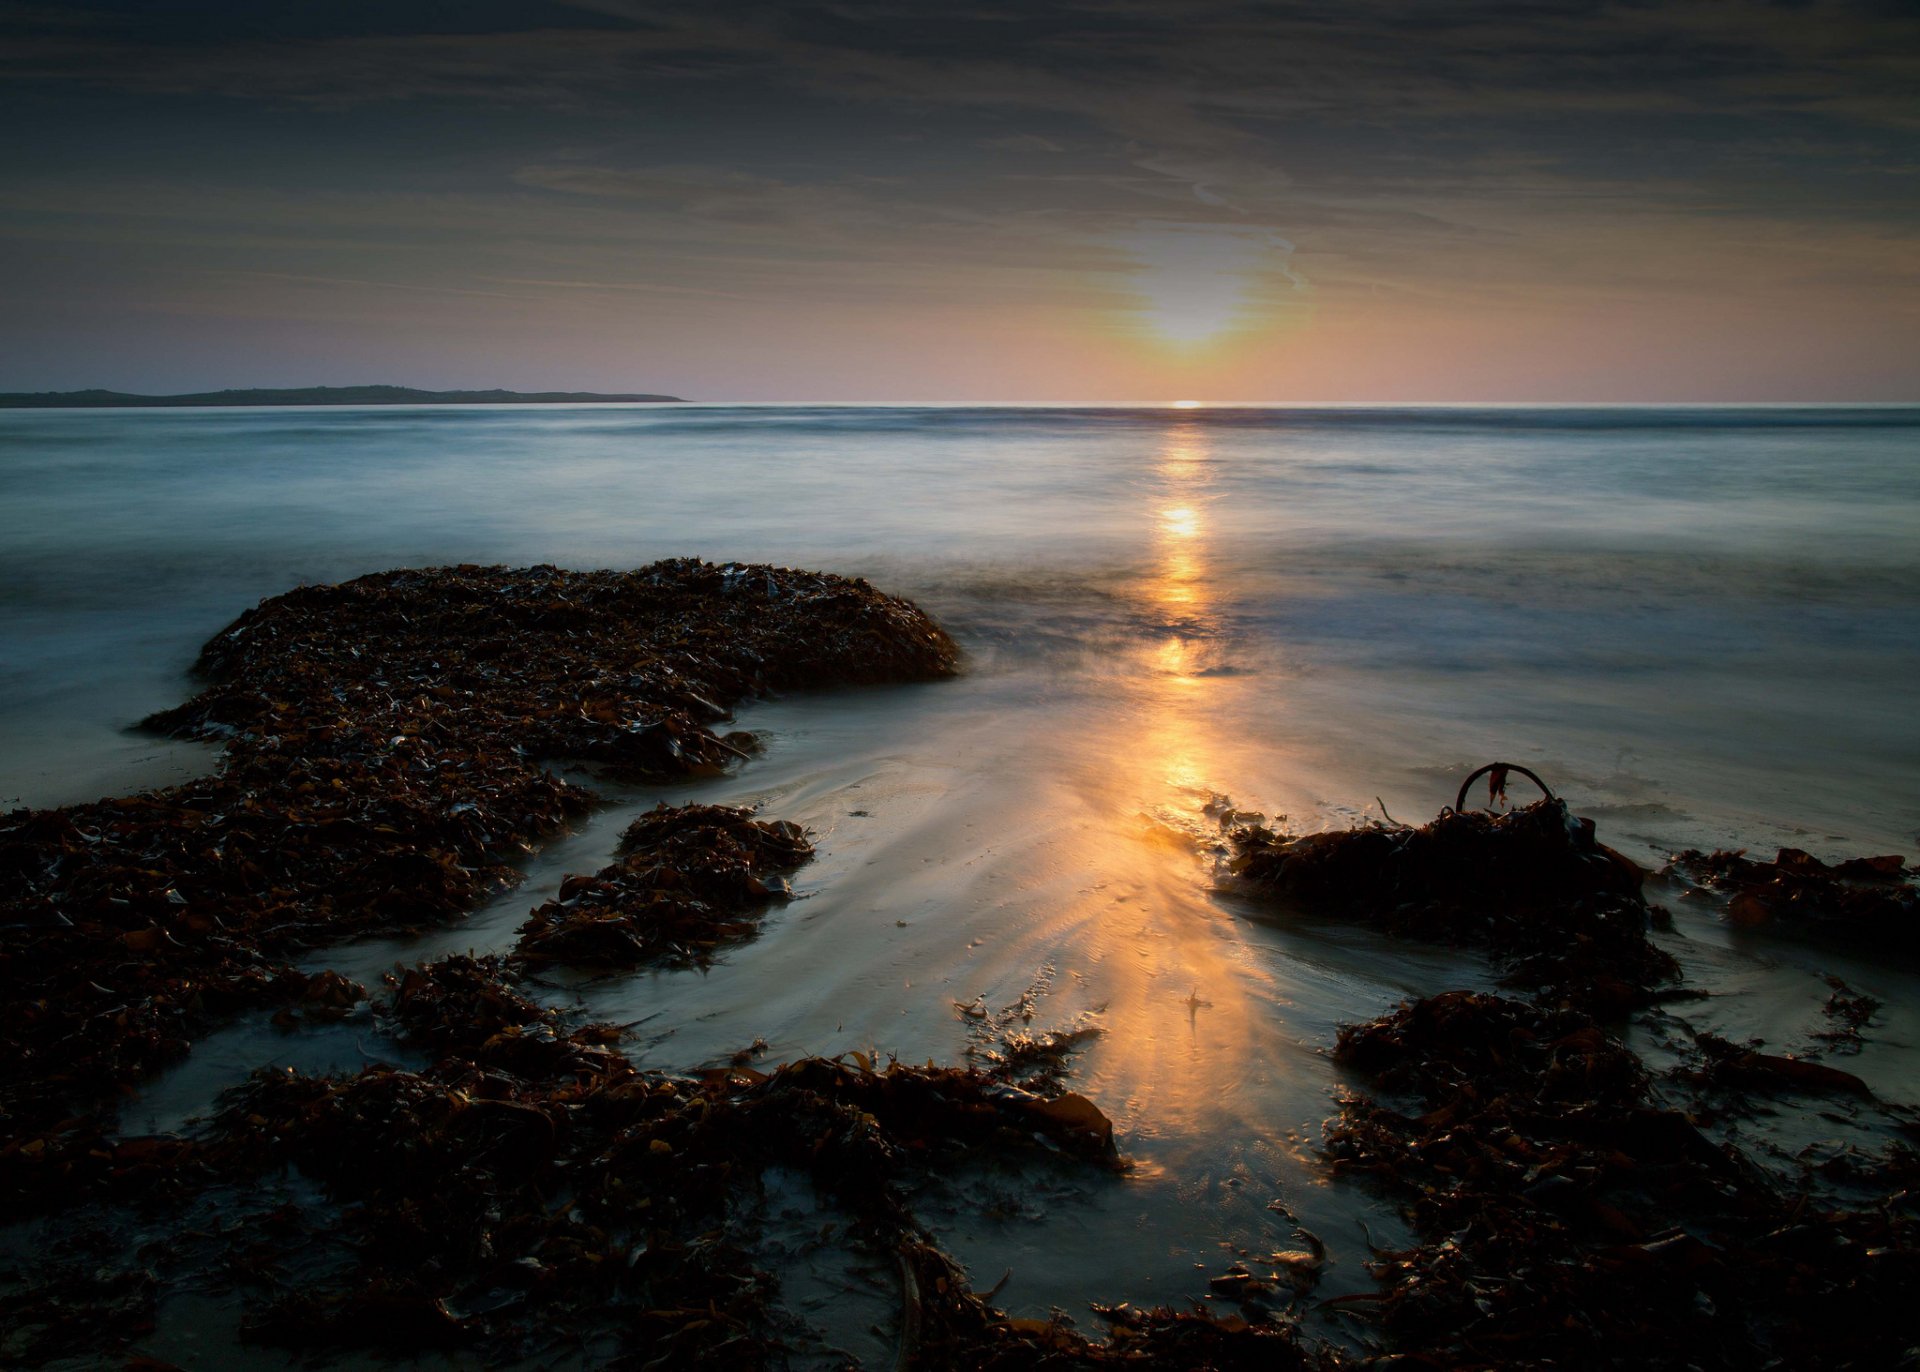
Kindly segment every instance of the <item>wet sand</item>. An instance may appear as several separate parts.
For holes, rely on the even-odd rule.
[[[858,1051],[908,1062],[963,1062],[1007,1023],[1100,1030],[1074,1054],[1072,1083],[1109,1113],[1133,1170],[1121,1177],[1043,1175],[985,1160],[939,1180],[918,1201],[925,1222],[972,1274],[1014,1316],[1084,1312],[1089,1301],[1176,1305],[1210,1299],[1209,1283],[1240,1257],[1290,1245],[1279,1202],[1328,1245],[1319,1299],[1370,1292],[1369,1244],[1393,1246],[1411,1237],[1395,1203],[1361,1186],[1330,1182],[1319,1149],[1336,1093],[1353,1080],[1329,1058],[1340,1025],[1383,1014],[1402,999],[1494,984],[1497,972],[1481,954],[1395,940],[1343,921],[1276,914],[1221,887],[1223,797],[1270,815],[1324,813],[1314,796],[1258,789],[1281,765],[1232,737],[1226,715],[1191,708],[1195,677],[1148,668],[1114,674],[1070,716],[1078,726],[1040,734],[1009,727],[1050,684],[996,669],[990,650],[955,681],[790,697],[744,706],[735,721],[761,738],[763,752],[720,778],[672,784],[592,784],[609,800],[526,860],[524,882],[465,919],[411,939],[368,938],[313,951],[301,965],[376,986],[383,971],[453,952],[508,952],[529,909],[556,894],[565,875],[604,867],[629,821],[659,804],[739,804],[806,827],[819,852],[795,877],[796,900],[769,915],[760,934],[703,969],[536,974],[530,987],[549,1004],[629,1027],[628,1056],[648,1070],[712,1069],[761,1040],[766,1064]],[[1886,1005],[1848,1066],[1896,1101],[1911,1093],[1917,976],[1872,957],[1727,929],[1710,904],[1675,900],[1676,928],[1656,939],[1713,998],[1641,1022],[1629,1041],[1653,1062],[1671,1061],[1671,1013],[1725,1036],[1805,1048],[1836,974]],[[190,1129],[255,1067],[354,1072],[371,1060],[420,1064],[360,1013],[339,1024],[274,1028],[260,1011],[203,1040],[185,1062],[142,1087],[121,1112],[127,1134]],[[229,1342],[241,1307],[184,1289],[164,1300],[149,1350],[178,1361],[250,1364]],[[1819,1110],[1791,1108],[1736,1126],[1747,1143],[1792,1150],[1836,1128]],[[1308,1316],[1324,1337],[1352,1337],[1335,1318]],[[828,1328],[841,1325],[830,1299],[813,1312]],[[796,1293],[817,1257],[793,1264]]]

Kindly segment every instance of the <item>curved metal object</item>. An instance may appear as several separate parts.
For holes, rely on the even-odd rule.
[[[1474,782],[1482,776],[1497,771],[1518,773],[1532,782],[1548,800],[1557,799],[1549,787],[1531,770],[1521,765],[1503,762],[1495,762],[1484,765],[1473,772],[1462,782],[1453,807],[1457,813],[1465,810],[1468,791]],[[1499,793],[1504,794],[1504,785],[1496,787]]]

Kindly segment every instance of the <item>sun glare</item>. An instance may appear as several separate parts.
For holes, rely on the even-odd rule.
[[[1252,323],[1260,309],[1259,288],[1277,275],[1297,289],[1301,283],[1288,264],[1293,246],[1269,230],[1212,224],[1148,223],[1121,237],[1120,245],[1136,262],[1139,272],[1128,284],[1140,299],[1143,323],[1162,342],[1181,347],[1199,347]]]
[[[1160,516],[1162,528],[1173,538],[1191,538],[1197,533],[1199,526],[1199,516],[1197,511],[1190,506],[1183,505],[1162,509]]]

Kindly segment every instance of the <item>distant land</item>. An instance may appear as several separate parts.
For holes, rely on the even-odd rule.
[[[390,385],[231,390],[177,395],[143,395],[96,389],[62,392],[0,393],[0,408],[68,408],[356,405],[465,405],[609,403],[618,402],[679,402],[680,397],[652,394],[605,394],[562,392],[522,393],[499,389],[468,391],[430,391]]]

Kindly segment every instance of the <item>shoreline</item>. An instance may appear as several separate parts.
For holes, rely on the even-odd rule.
[[[417,990],[402,996],[401,991],[408,983],[402,979],[392,997],[378,998],[382,1009],[371,1011],[366,987],[344,984],[344,978],[301,974],[299,985],[283,980],[260,1005],[279,1005],[293,1022],[325,1023],[375,1013],[405,1038],[408,1015],[401,1002],[430,1003],[455,993],[441,986],[436,976],[451,976],[464,997],[478,996],[486,1003],[507,1005],[516,1020],[495,1023],[495,1030],[481,1037],[472,1038],[472,1025],[487,1023],[484,1015],[463,1014],[452,1017],[469,1028],[456,1033],[449,1020],[426,1041],[437,1044],[435,1051],[453,1044],[471,1059],[477,1055],[494,1063],[487,1070],[521,1074],[522,1086],[513,1089],[533,1092],[532,1113],[558,1108],[550,1093],[560,1087],[540,1083],[572,1075],[577,1083],[566,1090],[588,1092],[587,1096],[567,1097],[578,1103],[603,1090],[631,1096],[636,1081],[667,1084],[684,1080],[684,1074],[655,1075],[643,1068],[637,1077],[613,1059],[624,1060],[602,1030],[576,1025],[573,1017],[554,1018],[551,1011],[516,1004],[515,978],[497,963],[492,971],[475,974],[443,959],[438,973],[419,971],[430,980],[412,983]],[[1021,1102],[1027,1100],[1069,1102],[1035,1114],[1023,1105],[997,1127],[1036,1137],[1052,1137],[1054,1145],[1070,1147],[1090,1129],[1096,1145],[1088,1155],[1095,1163],[1112,1152],[1111,1124],[1101,1112],[1098,1101],[1061,1089],[1070,1076],[1069,1064],[1084,1037],[1069,1025],[1048,1033],[1029,1029],[1027,1021],[995,1019],[990,1026],[995,1034],[981,1043],[982,1056],[972,1069],[938,1069],[942,1071],[973,1070],[974,1075],[961,1078],[916,1076],[919,1069],[905,1070],[905,1076],[883,1071],[878,1062],[840,1059],[837,1066],[812,1066],[805,1058],[769,1075],[749,1044],[747,1061],[734,1063],[739,1072],[723,1069],[705,1110],[758,1110],[756,1090],[778,1095],[804,1082],[804,1089],[823,1102],[818,1108],[836,1110],[835,1100],[865,1099],[860,1093],[900,1091],[910,1096],[926,1089],[986,1092],[979,1100],[983,1108],[989,1100]],[[329,628],[325,616],[330,597],[338,595],[342,588],[321,587],[295,592],[277,599],[288,604],[292,616],[277,618],[268,607],[244,617],[209,643],[204,666],[215,674],[214,686],[196,701],[160,716],[161,723],[193,730],[244,738],[250,732],[275,739],[274,749],[282,747],[293,729],[285,727],[301,718],[300,709],[283,709],[270,692],[234,692],[233,681],[247,682],[252,671],[268,672],[263,682],[279,681],[283,686],[303,683],[302,690],[317,685],[332,689],[324,674],[314,679],[306,669],[294,677],[272,675],[285,669],[287,659],[297,662],[309,660],[317,649],[320,661],[334,661],[347,669],[349,682],[372,682],[383,694],[389,691],[382,678],[369,675],[330,654],[329,642],[344,646],[364,632],[365,626],[349,616],[352,634],[342,637],[340,627]],[[719,720],[716,712],[730,703],[687,686],[681,674],[672,673],[655,681],[674,683],[676,711],[696,713],[685,722],[691,727],[664,726],[657,720],[642,728],[637,741],[623,725],[612,737],[591,729],[580,735],[575,724],[566,722],[558,736],[546,725],[542,737],[566,741],[570,752],[584,744],[588,757],[598,749],[602,763],[616,767],[638,767],[642,772],[664,767],[674,771],[737,762],[744,746],[713,733],[708,725]],[[204,1166],[213,1175],[232,1164],[216,1143],[204,1145],[186,1140],[178,1151],[169,1144],[123,1139],[117,1142],[97,1133],[90,1138],[70,1140],[77,1146],[66,1154],[72,1162],[99,1152],[101,1142],[107,1142],[106,1195],[122,1194],[124,1200],[141,1195],[164,1198],[177,1183],[178,1175]],[[1337,1351],[1314,1344],[1302,1348],[1286,1320],[1252,1323],[1244,1329],[1212,1319],[1123,1317],[1117,1326],[1120,1343],[1136,1337],[1142,1350],[1159,1348],[1168,1359],[1193,1353],[1197,1341],[1211,1348],[1215,1341],[1250,1337],[1284,1345],[1286,1358],[1338,1358]],[[951,1325],[947,1338],[959,1341],[953,1347],[976,1347],[963,1341],[984,1339],[1005,1352],[1024,1341],[1058,1352],[1076,1350],[1074,1356],[1095,1357],[1095,1346],[1070,1343],[1065,1332],[1045,1332],[1013,1322],[996,1321],[982,1304],[963,1294],[957,1305],[944,1309],[940,1317]],[[1272,1275],[1262,1275],[1249,1269],[1221,1274],[1230,1279],[1226,1285],[1215,1284],[1214,1290],[1244,1308],[1288,1310],[1294,1293],[1312,1286],[1304,1278],[1319,1271],[1309,1243],[1304,1256],[1276,1266]],[[730,595],[751,597],[764,610],[795,599],[794,589],[819,584],[835,595],[831,578],[819,583],[802,580],[810,575],[765,568],[707,568],[692,563],[687,574],[710,583],[721,601]],[[460,1342],[485,1328],[486,1312],[476,1311],[455,1315],[442,1295],[406,1306],[415,1333]],[[903,1212],[890,1211],[895,1242],[908,1245],[900,1251],[913,1254],[912,1263],[935,1263],[924,1271],[943,1275],[952,1285],[951,1260],[940,1259],[918,1222]],[[298,746],[339,752],[343,738],[350,739],[356,726],[349,712],[310,720],[304,728],[305,743]],[[616,883],[616,909],[657,904],[665,892],[682,889],[687,877],[676,877],[665,887],[658,886],[656,877],[646,876],[647,885],[632,891],[617,886],[624,879],[611,867],[595,880]],[[576,632],[580,623],[570,618],[569,599],[543,600],[536,618],[563,634]],[[271,1116],[274,1110],[267,1109],[294,1080],[282,1077],[256,1084],[252,1114]],[[4,1145],[3,1157],[16,1169],[24,1165],[36,1170],[56,1161],[53,1150],[43,1147],[35,1152],[40,1161],[24,1162],[22,1139],[17,1136]],[[630,862],[620,870],[642,875],[663,870],[686,872],[701,870],[698,858],[690,868],[684,863],[651,857],[636,867]],[[449,1059],[413,1077],[427,1089],[436,1079],[448,1084],[468,1069]],[[473,906],[481,888],[465,880],[451,891],[452,903],[445,907],[447,915]],[[760,870],[748,870],[745,879],[728,888],[758,901],[761,897],[747,880],[764,888],[767,884]],[[279,1133],[285,1144],[242,1148],[243,1153],[273,1152],[276,1147],[301,1148],[292,1125]],[[603,582],[614,574],[560,574],[548,569],[534,569],[534,574],[547,577],[550,584],[565,586],[566,575],[581,576],[585,583],[599,577]],[[712,645],[708,662],[724,662],[732,641],[724,634],[705,640]],[[368,1089],[403,1085],[407,1075],[388,1072],[366,1080]],[[462,574],[470,581],[479,573],[508,578],[501,584],[511,586],[514,575],[492,569],[454,569],[456,582]],[[235,1128],[259,1128],[229,1114],[218,1128],[228,1135],[230,1149]],[[837,660],[871,671],[871,653],[863,649]],[[359,1108],[348,1101],[349,1113],[341,1117],[343,1128],[373,1127],[368,1123],[355,1124]],[[856,596],[855,601],[869,608],[878,608],[890,624],[895,613],[879,602],[861,600]],[[545,1066],[529,1066],[523,1054],[535,1051],[537,1038]],[[921,621],[908,617],[897,621],[912,634],[924,632]],[[390,574],[432,585],[433,573]],[[158,940],[140,940],[149,945],[143,949],[129,942],[128,951],[148,953],[161,946]],[[459,610],[452,623],[472,628],[468,610]],[[491,1149],[507,1145],[490,1136],[475,1145]],[[314,1325],[309,1321],[296,1327],[310,1333],[316,1328],[335,1328],[334,1324]],[[820,645],[809,641],[805,650],[819,663]],[[274,733],[265,735],[257,724],[261,720],[273,720]],[[529,1113],[501,1115],[504,1120],[529,1121]],[[937,640],[935,656],[913,660],[939,667]],[[774,675],[794,672],[792,663],[780,663]],[[383,615],[378,621],[393,631],[392,616]],[[1768,1068],[1749,1064],[1740,1070],[1766,1072]],[[379,586],[383,578],[362,578],[362,582]],[[191,910],[192,900],[182,900],[177,908]],[[1197,1005],[1204,999],[1197,987],[1192,996]],[[511,1043],[494,1041],[508,1030]],[[267,714],[259,714],[261,700],[268,701]],[[1010,1090],[1025,1094],[1012,1096],[991,1094]],[[568,898],[564,884],[558,894],[563,903]],[[320,620],[304,620],[302,615],[321,614]],[[621,717],[617,709],[609,722],[619,724]],[[652,960],[655,955],[641,951],[642,960]],[[799,684],[790,676],[778,684]],[[553,799],[563,799],[565,791],[551,793]],[[540,1030],[529,1039],[529,1025]],[[1035,1093],[1035,1085],[1054,1094]],[[1065,1129],[1067,1133],[1048,1135],[1053,1129]],[[418,699],[428,701],[434,693],[430,691]],[[709,852],[713,845],[702,842],[701,849]],[[475,1318],[480,1323],[468,1326],[464,1321]],[[411,620],[411,614],[401,613],[401,621]],[[810,629],[802,631],[809,640],[814,636]],[[956,1289],[964,1294],[967,1289],[963,1282]],[[909,1116],[921,1107],[908,1107]],[[433,1022],[447,1021],[443,1014]],[[1276,1306],[1274,1296],[1284,1297]],[[408,708],[403,700],[396,708]]]

